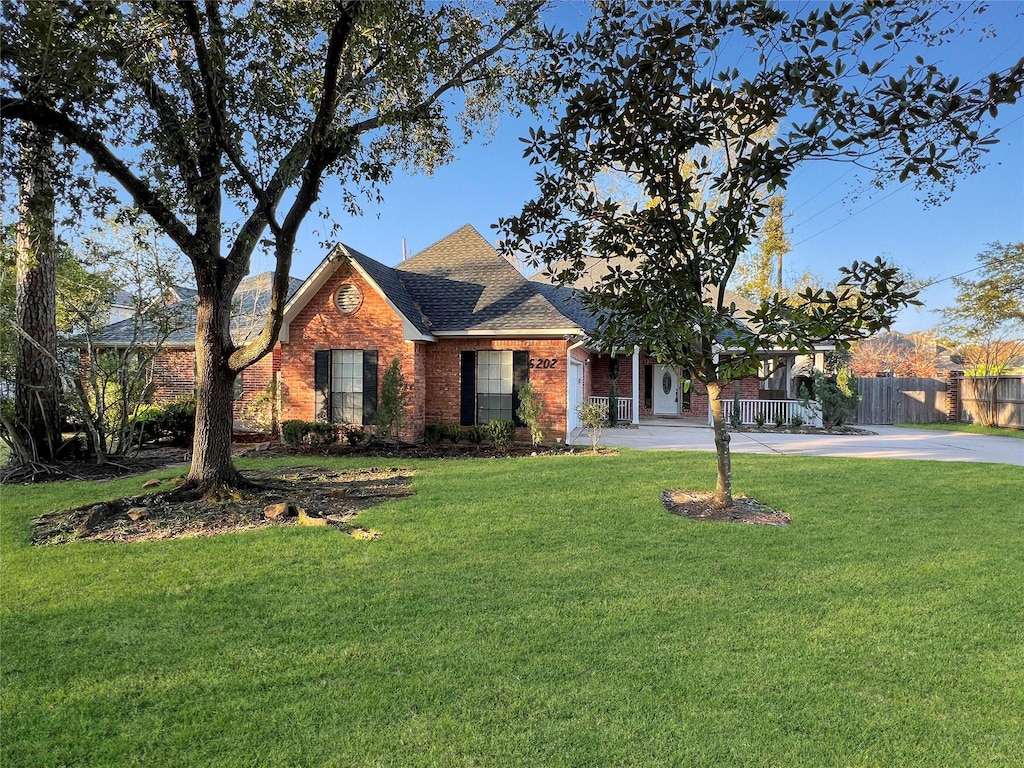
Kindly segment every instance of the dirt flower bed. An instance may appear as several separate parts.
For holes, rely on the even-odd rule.
[[[667,490],[662,493],[662,503],[670,513],[698,520],[762,525],[783,526],[792,524],[790,516],[782,511],[763,504],[751,498],[740,496],[734,497],[732,506],[719,509],[711,505],[713,494],[709,492]]]
[[[371,539],[379,537],[379,533],[356,526],[352,521],[359,512],[387,500],[412,495],[411,480],[415,470],[408,468],[378,468],[338,471],[308,467],[267,471],[248,471],[241,473],[252,486],[224,493],[218,498],[181,498],[173,482],[159,483],[152,493],[42,515],[33,521],[31,538],[34,545],[57,544],[79,541],[133,542],[215,535],[282,525],[303,525],[333,527],[357,538]]]

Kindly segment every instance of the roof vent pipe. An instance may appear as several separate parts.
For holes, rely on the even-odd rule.
[[[403,236],[402,241],[402,262],[406,261],[407,257],[406,240]]]

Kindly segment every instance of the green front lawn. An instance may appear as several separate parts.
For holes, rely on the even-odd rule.
[[[278,528],[221,537],[130,545],[90,544],[29,548],[28,519],[51,508],[136,492],[141,480],[2,488],[2,724],[0,764],[14,766],[803,766],[1024,765],[1024,534],[1019,467],[998,465],[735,455],[736,488],[791,513],[789,529],[698,522],[668,515],[658,501],[662,489],[712,487],[713,457],[705,453],[625,452],[619,456],[418,462],[414,496],[364,512],[359,523],[385,533],[379,541],[358,541],[329,529]]]
[[[922,424],[898,424],[894,426],[918,429],[961,432],[995,436],[1003,436],[1024,439],[1024,430],[998,427],[986,427],[980,424],[956,422],[937,422]]]

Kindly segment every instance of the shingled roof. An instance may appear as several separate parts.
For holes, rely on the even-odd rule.
[[[394,267],[400,281],[428,319],[433,333],[536,331],[570,332],[584,329],[579,312],[569,309],[560,300],[557,305],[507,261],[469,224]]]
[[[99,346],[125,346],[131,344],[153,344],[162,343],[169,346],[187,347],[194,344],[197,317],[197,291],[191,288],[175,286],[173,295],[180,300],[167,306],[164,320],[169,323],[170,333],[164,338],[165,329],[149,322],[138,324],[132,317],[107,326],[92,337],[93,344]],[[270,299],[270,288],[273,272],[266,272],[243,279],[236,291],[231,325],[232,335],[236,343],[243,343],[262,329]],[[289,297],[303,284],[301,279],[289,277]]]

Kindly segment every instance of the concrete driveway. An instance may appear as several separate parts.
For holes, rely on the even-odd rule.
[[[1005,437],[994,437],[967,433],[921,430],[883,426],[866,426],[877,435],[819,435],[740,432],[732,434],[731,451],[739,453],[765,453],[847,457],[1004,463],[1024,466],[1024,440]],[[604,429],[601,445],[645,449],[714,451],[713,431],[707,427],[650,425],[641,424],[638,429]],[[590,439],[585,432],[578,431],[573,442],[586,445]]]

